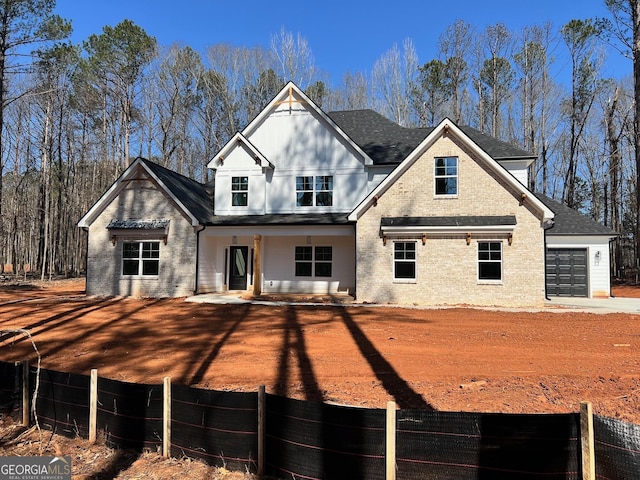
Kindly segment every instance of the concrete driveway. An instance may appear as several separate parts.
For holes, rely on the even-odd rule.
[[[636,298],[611,297],[609,298],[590,298],[568,297],[552,297],[545,302],[547,307],[562,309],[566,308],[593,313],[629,313],[640,314],[640,299]]]

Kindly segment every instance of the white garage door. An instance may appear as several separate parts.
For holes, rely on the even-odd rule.
[[[547,295],[553,296],[588,297],[588,288],[587,249],[571,248],[548,248],[546,256],[546,275]]]

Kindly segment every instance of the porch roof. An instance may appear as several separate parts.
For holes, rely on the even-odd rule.
[[[319,225],[347,225],[356,223],[348,220],[349,213],[316,213],[308,214],[278,214],[256,215],[230,216],[214,216],[212,221],[206,223],[209,226],[250,226],[257,225],[261,226],[268,225],[274,226]]]
[[[381,227],[388,227],[392,226],[401,227],[475,227],[498,226],[511,226],[516,225],[516,217],[511,214],[506,216],[444,216],[422,217],[385,217],[381,219]]]

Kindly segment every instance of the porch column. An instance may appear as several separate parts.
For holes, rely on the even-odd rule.
[[[254,235],[254,254],[253,277],[253,295],[261,295],[261,239],[262,239],[261,235]]]

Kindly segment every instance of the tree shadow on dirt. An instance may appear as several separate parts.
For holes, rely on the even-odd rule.
[[[289,355],[294,355],[297,362],[304,392],[306,400],[322,402],[324,399],[324,394],[320,388],[308,353],[303,330],[298,320],[296,313],[296,308],[288,305],[285,315],[281,353],[278,363],[278,374],[274,394],[284,396],[288,395],[288,387],[291,381],[292,360]]]
[[[432,406],[402,378],[387,359],[376,348],[346,309],[339,309],[343,322],[357,345],[363,357],[369,364],[376,376],[381,382],[386,391],[393,397],[397,405],[402,409],[418,409],[435,410]]]
[[[31,324],[21,327],[25,330],[31,331],[36,328],[43,327],[39,332],[32,333],[31,335],[36,336],[49,330],[63,326],[91,312],[99,310],[117,302],[112,299],[104,299],[94,303],[88,304],[82,304],[75,308],[67,310],[49,317],[43,319]],[[46,309],[51,307],[43,306],[42,309]]]
[[[219,354],[220,351],[225,344],[236,331],[243,321],[248,313],[250,308],[248,304],[242,308],[242,312],[237,312],[235,321],[227,328],[222,336],[214,345],[212,349],[207,356],[203,360],[198,368],[191,378],[187,385],[196,385],[203,381],[206,373],[210,366]],[[194,355],[195,356],[200,357],[199,353]]]

